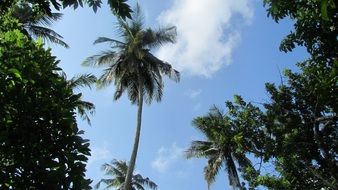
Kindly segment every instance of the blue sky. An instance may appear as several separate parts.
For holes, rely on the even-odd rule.
[[[153,51],[156,55],[165,60],[181,71],[181,81],[177,84],[169,80],[165,81],[164,97],[161,102],[144,107],[141,139],[137,161],[136,171],[156,182],[161,190],[203,190],[208,188],[203,176],[203,168],[206,163],[204,159],[185,160],[184,151],[192,140],[204,139],[202,135],[192,127],[191,122],[193,118],[207,113],[209,108],[214,104],[224,108],[224,101],[231,100],[234,94],[241,94],[247,101],[262,102],[268,101],[268,96],[264,89],[264,82],[273,82],[280,83],[280,72],[285,68],[295,68],[294,64],[307,56],[303,49],[297,49],[292,53],[286,54],[278,51],[280,41],[292,28],[292,22],[284,21],[277,24],[267,16],[262,0],[172,0],[166,1],[146,0],[138,0],[144,12],[146,25],[152,27],[157,27],[161,25],[177,25],[178,39],[176,44],[167,46]],[[104,163],[116,159],[128,160],[130,156],[136,122],[136,106],[131,104],[125,95],[118,101],[113,101],[114,86],[103,90],[89,89],[81,90],[85,100],[93,102],[96,106],[96,112],[92,117],[92,127],[79,119],[79,127],[85,131],[85,137],[90,139],[92,153],[87,168],[87,176],[94,180],[94,185],[103,175],[100,166]],[[98,37],[103,36],[114,38],[118,38],[115,32],[116,21],[105,4],[95,15],[90,8],[79,8],[75,11],[69,9],[63,10],[64,16],[62,20],[54,25],[53,29],[62,35],[71,48],[66,49],[51,44],[53,54],[61,60],[60,65],[69,77],[83,73],[89,73],[100,74],[100,69],[88,68],[81,66],[82,61],[87,57],[109,48],[108,45],[93,45],[93,41]],[[215,190],[228,189],[227,176],[222,171],[211,189]],[[135,5],[135,1],[127,1],[131,5]]]

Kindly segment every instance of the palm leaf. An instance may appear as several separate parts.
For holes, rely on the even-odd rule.
[[[204,141],[193,141],[190,146],[185,152],[188,159],[195,157],[199,158],[202,157],[208,157],[217,151],[213,146],[213,144],[212,142]]]
[[[222,155],[216,155],[214,156],[208,160],[208,164],[207,165],[204,169],[204,175],[206,182],[207,180],[208,185],[208,189],[210,189],[211,184],[214,182],[216,177],[219,172],[220,169],[222,165],[223,160]]]
[[[151,49],[152,48],[157,48],[165,44],[170,43],[175,43],[177,34],[176,27],[172,26],[170,27],[160,28],[156,30],[149,29],[145,30],[143,38],[143,42],[145,46]]]
[[[100,37],[94,41],[94,44],[103,43],[109,43],[113,45],[113,47],[117,47],[117,48],[125,46],[126,44],[120,41],[112,39],[105,37]]]
[[[124,181],[126,177],[128,166],[127,162],[123,160],[119,160],[113,159],[110,164],[106,163],[102,165],[101,170],[103,170],[106,176],[107,175],[114,177],[110,179],[101,179],[95,186],[96,189],[99,188],[101,183],[105,183],[106,185],[105,189],[114,188],[119,189],[117,190],[122,190],[124,186]],[[132,189],[136,189],[139,190],[146,189],[143,187],[148,187],[155,190],[157,189],[157,185],[152,181],[148,178],[143,178],[141,174],[137,174],[132,176]]]
[[[113,184],[112,183],[113,180],[111,179],[102,179],[93,187],[96,189],[98,189],[100,187],[101,183],[105,183],[107,185]]]
[[[36,19],[30,22],[31,25],[37,25],[50,26],[61,19],[63,15],[62,13],[53,13],[50,15],[43,15],[38,19]]]
[[[92,66],[96,67],[108,65],[112,65],[122,56],[114,51],[104,51],[99,54],[91,56],[85,59],[85,61],[81,64],[84,66]]]
[[[236,165],[235,165],[234,161],[230,155],[226,157],[226,162],[225,160],[226,167],[226,171],[228,174],[229,183],[234,189],[238,187],[241,187],[240,180],[239,182],[239,177],[236,169]]]
[[[83,120],[86,120],[89,125],[91,125],[90,116],[89,118],[88,111],[90,115],[93,115],[95,112],[95,107],[93,103],[85,101],[79,100],[77,105],[77,109],[78,113]]]
[[[34,37],[36,38],[40,37],[45,40],[49,41],[53,43],[58,44],[64,47],[69,48],[69,45],[65,42],[60,39],[64,38],[62,36],[51,29],[44,27],[36,25],[25,25],[25,27],[30,34]]]
[[[24,2],[20,2],[16,4],[16,5],[13,9],[12,15],[13,17],[18,19],[20,23],[22,23],[24,30],[26,30],[26,33],[30,35],[31,37],[36,38],[40,37],[47,41],[54,43],[55,43],[64,47],[69,48],[68,44],[62,40],[63,37],[51,29],[44,27],[45,26],[50,26],[55,22],[61,19],[62,17],[62,13],[52,13],[49,15],[45,14],[40,16],[35,13],[32,9],[32,8],[29,3]]]
[[[73,89],[83,87],[89,87],[91,90],[91,85],[95,83],[96,83],[97,79],[94,75],[90,74],[83,74],[76,76],[69,80],[67,85]]]

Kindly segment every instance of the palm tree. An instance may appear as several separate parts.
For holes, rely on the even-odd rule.
[[[179,72],[173,69],[171,65],[157,58],[149,50],[158,47],[166,43],[174,43],[176,35],[176,27],[169,27],[161,28],[157,30],[145,29],[143,25],[143,17],[139,6],[137,5],[133,12],[131,20],[124,20],[118,17],[118,29],[120,33],[121,40],[112,39],[104,37],[99,38],[93,43],[109,43],[112,49],[97,55],[92,56],[86,59],[83,64],[93,66],[101,66],[105,67],[104,72],[98,80],[98,87],[101,88],[114,83],[116,90],[114,96],[114,100],[119,99],[126,90],[130,101],[138,106],[137,117],[136,131],[133,148],[130,160],[130,166],[127,173],[125,190],[130,190],[129,185],[136,160],[141,128],[141,119],[143,102],[150,104],[153,100],[160,101],[163,93],[163,86],[162,75],[165,75],[177,82],[180,78]]]
[[[112,179],[101,179],[95,186],[96,190],[97,189],[99,188],[101,183],[107,184],[105,189],[108,189],[114,187],[118,190],[122,190],[124,188],[125,180],[127,174],[128,166],[126,162],[125,161],[117,160],[114,159],[111,163],[112,164],[105,163],[102,167],[102,169],[105,173],[105,175],[109,175],[113,177]],[[144,178],[139,174],[137,174],[132,176],[131,187],[132,190],[145,190],[144,186],[145,187],[148,187],[155,190],[157,189],[157,185],[152,181],[148,178]]]
[[[65,73],[61,73],[62,76],[66,79],[68,87],[69,87],[73,90],[77,89],[81,87],[87,87],[91,88],[91,85],[97,82],[95,81],[97,80],[95,76],[91,74],[83,74],[72,77],[70,80],[67,80],[66,74]],[[90,119],[88,113],[93,114],[95,109],[95,107],[93,103],[86,101],[82,100],[81,98],[82,94],[80,92],[79,97],[79,98],[77,102],[77,111],[79,115],[82,119],[87,121],[90,126],[91,124]]]
[[[210,189],[210,185],[215,181],[215,178],[221,168],[224,167],[225,171],[228,175],[229,183],[234,189],[243,189],[237,171],[235,161],[238,164],[240,169],[243,169],[248,167],[252,167],[251,161],[242,153],[236,151],[236,143],[234,143],[233,138],[235,134],[235,130],[233,126],[229,122],[229,118],[226,117],[219,108],[213,107],[207,115],[202,117],[198,117],[193,120],[193,125],[201,132],[205,135],[206,139],[205,141],[193,141],[190,146],[186,153],[187,159],[195,157],[199,158],[203,157],[208,159],[208,162],[204,169],[204,177],[208,184],[208,188]]]
[[[12,16],[17,19],[21,22],[25,33],[33,38],[37,38],[40,37],[45,40],[53,43],[58,44],[64,47],[69,48],[68,44],[63,41],[62,40],[62,36],[51,29],[47,27],[49,27],[55,22],[61,19],[63,14],[59,13],[51,13],[51,15],[44,14],[40,15],[39,15],[33,11],[31,6],[28,3],[22,2],[16,5],[13,9]]]

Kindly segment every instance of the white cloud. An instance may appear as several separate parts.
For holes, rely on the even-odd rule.
[[[165,173],[169,168],[171,166],[178,160],[183,158],[183,156],[184,148],[179,147],[175,144],[177,143],[173,143],[171,147],[169,148],[162,147],[158,150],[156,159],[151,163],[152,168],[161,173]]]
[[[192,99],[194,99],[199,96],[202,92],[202,90],[200,89],[195,90],[189,89],[185,94],[191,98]]]
[[[161,25],[176,25],[178,34],[176,44],[169,44],[159,49],[158,56],[163,59],[174,65],[175,68],[183,72],[193,75],[199,75],[209,77],[225,65],[230,64],[233,49],[239,42],[241,38],[240,34],[240,30],[242,26],[249,23],[253,15],[253,11],[249,5],[249,0],[175,0],[173,6],[168,10],[162,12],[158,19]]]
[[[113,157],[112,153],[107,149],[109,148],[103,147],[95,147],[91,148],[91,155],[88,160],[87,167],[88,167],[94,163],[98,161],[106,160],[108,159],[112,159]]]

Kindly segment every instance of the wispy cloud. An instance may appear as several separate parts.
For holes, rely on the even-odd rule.
[[[185,95],[189,96],[191,99],[194,99],[199,96],[202,92],[202,90],[200,89],[194,90],[190,89],[186,91]]]
[[[108,148],[104,147],[95,147],[91,148],[91,155],[88,160],[87,165],[88,167],[92,165],[93,163],[104,160],[111,159],[113,158],[113,156],[111,152],[110,152]]]
[[[174,65],[180,71],[193,75],[199,75],[209,77],[223,66],[231,63],[231,58],[234,47],[239,43],[241,38],[240,31],[242,26],[249,23],[253,15],[253,11],[249,5],[249,0],[175,0],[173,5],[170,9],[163,12],[158,19],[161,24],[175,25],[177,28],[178,36],[177,43],[164,46],[158,52],[158,56]]]
[[[162,147],[158,150],[157,155],[157,156],[154,161],[151,162],[151,164],[152,168],[161,173],[165,173],[176,161],[183,158],[183,156],[184,148],[177,146],[176,143],[173,143],[171,147],[168,148]]]

